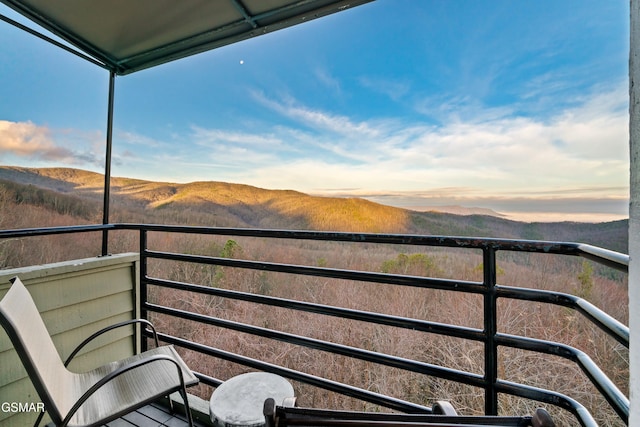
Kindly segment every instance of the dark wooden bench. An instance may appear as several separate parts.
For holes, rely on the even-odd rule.
[[[475,427],[479,426],[546,427],[555,427],[553,420],[547,411],[541,408],[537,409],[533,415],[520,417],[488,416],[459,416],[449,402],[444,401],[436,402],[433,407],[433,414],[412,414],[342,411],[309,408],[278,406],[273,399],[269,398],[264,403],[264,411],[266,427],[292,427],[296,426],[305,427]]]

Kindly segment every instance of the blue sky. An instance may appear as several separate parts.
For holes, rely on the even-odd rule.
[[[568,219],[625,217],[628,201],[628,0],[552,0],[530,1],[494,0],[379,0],[372,3],[268,35],[116,79],[113,161],[112,175],[175,182],[213,180],[248,184],[271,189],[293,189],[312,194],[363,197],[387,204],[413,207],[447,205],[477,206],[507,213],[555,214]],[[0,164],[36,167],[63,166],[103,171],[108,73],[0,21]],[[18,20],[15,14],[1,5],[0,12]]]

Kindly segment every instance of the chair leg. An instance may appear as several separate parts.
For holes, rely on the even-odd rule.
[[[168,400],[170,413],[175,413],[174,405],[172,399],[171,400],[171,395],[168,395],[166,396],[167,400]]]
[[[34,424],[34,427],[38,427],[44,416],[45,412],[43,411],[41,411],[36,420]]]
[[[185,414],[187,416],[188,426],[193,427],[193,419],[188,399],[187,393],[185,388],[184,388],[180,390],[180,393],[182,397],[184,402],[184,406]]]

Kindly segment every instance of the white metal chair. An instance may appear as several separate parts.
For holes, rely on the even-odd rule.
[[[198,380],[171,345],[158,347],[156,338],[156,348],[126,359],[114,362],[85,373],[75,373],[68,370],[67,365],[80,349],[93,339],[107,331],[136,322],[141,322],[155,330],[147,320],[137,319],[116,324],[97,332],[81,343],[63,364],[29,291],[17,277],[10,280],[13,284],[0,303],[0,322],[10,338],[33,384],[53,422],[57,426],[92,426],[104,424],[171,393],[178,391],[182,396],[189,425],[193,425],[185,387],[197,384]],[[42,413],[36,422],[36,427],[42,419]]]

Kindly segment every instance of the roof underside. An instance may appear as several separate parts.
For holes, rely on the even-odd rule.
[[[373,0],[138,0],[0,0],[26,17],[65,40],[109,69],[120,75],[126,74],[288,27],[362,4]]]

